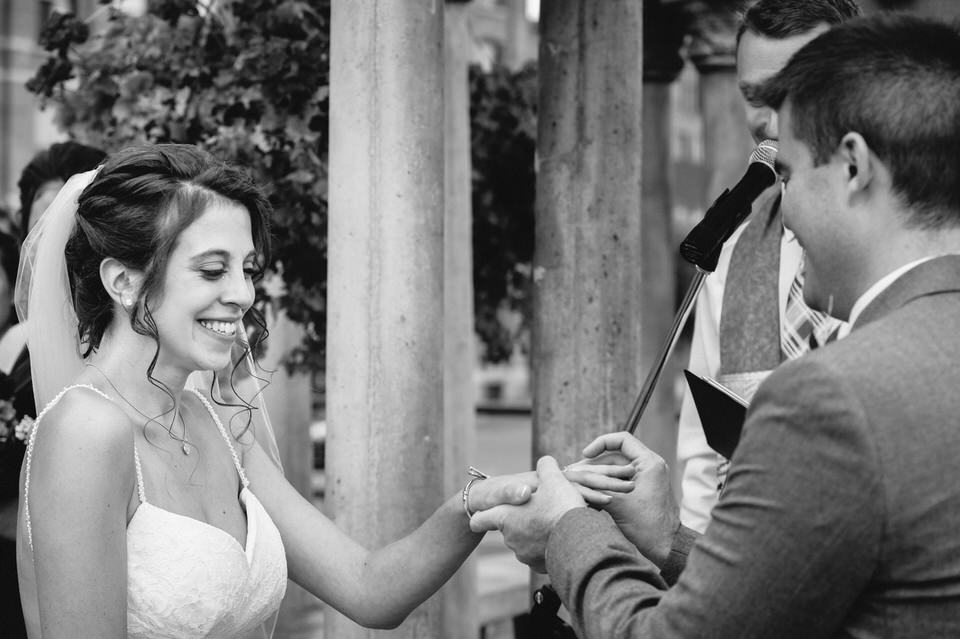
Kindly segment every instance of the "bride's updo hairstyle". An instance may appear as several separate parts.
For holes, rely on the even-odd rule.
[[[263,192],[244,171],[218,160],[208,153],[192,145],[163,144],[128,148],[109,156],[94,179],[78,197],[77,225],[65,248],[65,257],[84,358],[97,349],[113,317],[115,306],[100,280],[100,264],[106,257],[114,258],[126,266],[144,273],[144,277],[130,317],[131,325],[136,332],[158,339],[158,334],[151,312],[160,302],[167,263],[181,233],[218,199],[234,202],[246,208],[250,216],[254,246],[263,263],[269,263],[270,240],[269,233],[270,205]]]

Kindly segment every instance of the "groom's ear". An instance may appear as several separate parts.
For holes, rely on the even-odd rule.
[[[127,266],[115,258],[105,258],[100,265],[100,276],[102,284],[110,297],[118,304],[126,310],[130,310],[135,302],[138,293],[141,276],[140,272]]]

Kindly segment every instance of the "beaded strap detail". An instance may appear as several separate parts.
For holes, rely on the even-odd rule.
[[[140,503],[147,503],[146,499],[143,479],[141,463],[136,444],[134,444],[134,457],[137,480],[138,495]]]
[[[89,384],[77,384],[63,389],[50,401],[38,415],[31,430],[27,446],[25,460],[24,497],[24,516],[30,550],[33,551],[32,532],[29,504],[29,490],[33,449],[37,433],[43,417],[52,407],[56,405],[67,391],[77,388],[86,388],[100,395],[109,401],[113,401],[106,394]]]
[[[33,551],[32,529],[29,506],[29,490],[33,447],[41,420],[48,410],[55,406],[67,391],[77,388],[86,388],[95,392],[111,402],[109,396],[93,386],[86,384],[79,384],[64,388],[54,399],[50,401],[37,417],[30,434],[27,446],[25,460],[24,499],[24,516],[30,550]],[[249,482],[241,463],[238,455],[222,422],[207,398],[196,389],[191,389],[206,408],[228,446],[243,487],[248,488]],[[134,445],[134,455],[137,480],[138,496],[141,503],[146,502],[142,471],[139,455]]]
[[[249,482],[234,446],[222,422],[207,398],[201,392],[196,389],[190,389],[200,400],[204,405],[210,414],[220,433],[226,442],[229,448],[242,484],[243,488],[249,488]]]

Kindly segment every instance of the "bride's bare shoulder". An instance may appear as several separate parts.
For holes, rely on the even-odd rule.
[[[132,450],[134,437],[129,418],[124,411],[111,400],[87,386],[77,386],[68,389],[44,411],[38,425],[37,446],[42,442],[67,447],[78,447],[89,455],[111,454]]]

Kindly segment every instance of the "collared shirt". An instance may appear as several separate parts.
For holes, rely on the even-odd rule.
[[[849,334],[850,330],[865,308],[900,277],[917,266],[938,256],[934,255],[921,258],[899,267],[876,282],[859,297],[853,306],[847,323],[841,325],[837,336],[839,340]]]

